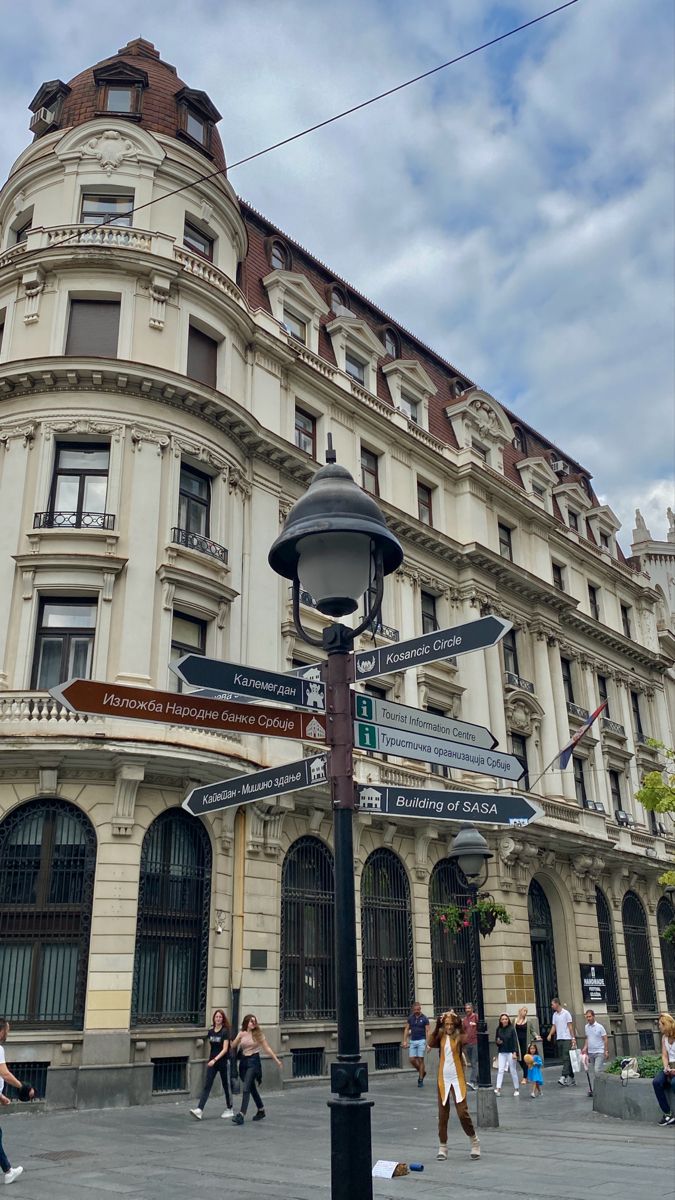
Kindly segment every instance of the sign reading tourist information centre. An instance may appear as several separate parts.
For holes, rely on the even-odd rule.
[[[497,740],[489,729],[453,718],[376,698],[360,693],[353,693],[353,714],[356,720],[370,723],[405,733],[424,734],[482,748],[493,749],[497,744]]]

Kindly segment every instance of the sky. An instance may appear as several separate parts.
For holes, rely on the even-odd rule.
[[[381,102],[231,172],[230,180],[240,195],[400,323],[591,471],[601,501],[610,505],[625,526],[619,540],[627,551],[638,505],[655,538],[665,538],[675,470],[675,18],[671,0],[580,0],[570,8]],[[29,140],[27,104],[44,80],[68,79],[140,35],[153,42],[188,85],[205,90],[224,116],[219,126],[229,163],[446,61],[556,6],[549,0],[340,0],[204,0],[101,3],[81,0],[0,2],[0,179]]]

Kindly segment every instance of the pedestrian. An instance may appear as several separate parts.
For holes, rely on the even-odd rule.
[[[602,1024],[596,1020],[594,1009],[585,1011],[585,1040],[581,1055],[587,1055],[589,1063],[593,1068],[593,1078],[602,1072],[604,1064],[608,1057],[608,1036],[606,1030]],[[589,1086],[588,1095],[592,1097],[593,1091],[589,1076]]]
[[[518,1042],[515,1028],[508,1014],[503,1012],[499,1017],[499,1021],[495,1035],[495,1040],[498,1052],[498,1070],[496,1086],[494,1090],[498,1097],[501,1093],[501,1089],[504,1073],[509,1070],[512,1078],[514,1090],[514,1096],[519,1096],[519,1083],[517,1066],[518,1060]]]
[[[230,1027],[224,1009],[215,1009],[212,1018],[212,1025],[207,1036],[210,1052],[202,1091],[196,1108],[190,1110],[194,1117],[201,1120],[214,1080],[220,1076],[225,1098],[225,1109],[221,1115],[222,1118],[231,1118],[233,1114],[228,1075],[228,1066],[230,1039]]]
[[[529,1018],[527,1006],[522,1006],[518,1011],[514,1025],[518,1042],[518,1055],[523,1077],[522,1086],[526,1084],[528,1077],[528,1066],[524,1059],[531,1041],[536,1041],[537,1033],[534,1023]]]
[[[17,1088],[21,1091],[25,1091],[25,1085],[20,1082],[7,1066],[4,1045],[10,1031],[10,1022],[4,1018],[0,1018],[0,1094],[3,1104],[8,1103],[7,1098],[2,1095],[6,1083]],[[0,1131],[0,1169],[4,1176],[4,1183],[7,1185],[11,1184],[23,1174],[23,1166],[12,1167],[3,1147],[1,1129]],[[29,1088],[27,1094],[29,1099],[33,1098],[35,1089]]]
[[[562,1073],[558,1081],[561,1086],[575,1085],[576,1083],[570,1060],[570,1050],[576,1047],[576,1035],[574,1025],[574,1020],[571,1014],[562,1004],[558,997],[554,997],[552,1001],[552,1025],[547,1039],[550,1043],[556,1037],[558,1049],[562,1059]]]
[[[438,1075],[438,1127],[439,1137],[438,1160],[447,1160],[447,1135],[450,1097],[452,1093],[456,1113],[462,1128],[471,1141],[470,1157],[477,1160],[480,1156],[480,1144],[468,1109],[462,1053],[463,1035],[461,1018],[452,1009],[438,1017],[428,1043],[430,1048],[439,1048],[440,1056]]]
[[[472,1003],[468,1002],[464,1005],[465,1013],[462,1024],[464,1052],[470,1069],[470,1077],[466,1084],[471,1090],[476,1091],[478,1076],[477,1036],[479,1019]]]
[[[258,1087],[262,1080],[262,1068],[260,1055],[261,1049],[275,1061],[278,1067],[282,1069],[282,1062],[271,1049],[254,1014],[246,1014],[243,1019],[241,1029],[233,1041],[233,1049],[241,1053],[241,1061],[239,1071],[243,1085],[240,1111],[233,1118],[233,1125],[242,1125],[247,1111],[249,1099],[252,1095],[257,1110],[252,1120],[257,1121],[263,1120],[266,1115]]]
[[[427,1029],[430,1023],[428,1017],[422,1013],[421,1004],[415,1000],[403,1031],[402,1040],[402,1048],[409,1048],[409,1062],[418,1074],[417,1084],[419,1088],[423,1087],[426,1070],[424,1057],[427,1043]]]
[[[542,1058],[538,1051],[537,1043],[533,1041],[528,1047],[525,1057],[527,1061],[528,1071],[527,1080],[532,1085],[531,1098],[541,1097],[543,1086],[543,1074],[542,1070],[543,1064]]]
[[[671,1110],[669,1100],[675,1090],[675,1019],[668,1013],[662,1013],[659,1017],[659,1028],[662,1035],[661,1047],[663,1068],[652,1081],[656,1097],[663,1114],[658,1124],[663,1126],[668,1125],[675,1125],[675,1115]]]

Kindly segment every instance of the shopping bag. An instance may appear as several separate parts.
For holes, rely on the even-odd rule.
[[[580,1073],[582,1069],[582,1060],[580,1051],[576,1048],[570,1049],[570,1062],[572,1069],[575,1074]]]

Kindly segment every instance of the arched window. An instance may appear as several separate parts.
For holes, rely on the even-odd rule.
[[[528,912],[537,1017],[543,1040],[543,1058],[556,1056],[555,1046],[546,1040],[551,1027],[551,1001],[558,991],[552,917],[549,902],[541,884],[536,880],[532,880],[528,892]]]
[[[407,1016],[414,997],[414,978],[409,884],[402,861],[388,848],[379,848],[369,856],[363,870],[361,890],[362,953],[363,963],[364,1011],[367,1016]]]
[[[277,239],[273,239],[269,244],[269,255],[271,267],[275,270],[285,270],[289,268],[290,264],[290,255],[287,247],[284,243]]]
[[[330,851],[319,839],[309,836],[298,839],[289,849],[283,862],[281,892],[280,1016],[282,1020],[292,1021],[308,1019],[335,1020],[336,1015],[334,957],[334,878],[333,857]]]
[[[608,1012],[620,1012],[620,997],[612,921],[609,905],[603,892],[596,886],[596,913],[598,926],[602,966],[605,972],[606,994],[606,1003]]]
[[[661,953],[665,986],[667,1008],[671,1012],[675,1011],[675,944],[671,941],[666,941],[660,938]],[[660,936],[664,929],[675,920],[675,908],[665,896],[660,899],[657,908],[657,927]]]
[[[201,823],[181,809],[170,809],[160,815],[146,831],[141,853],[131,1024],[203,1024],[205,1017],[208,957],[211,868],[211,849],[207,834]]]
[[[455,935],[449,934],[438,920],[439,911],[451,903],[464,907],[471,893],[453,860],[444,859],[437,863],[432,872],[429,887],[432,976],[434,1011],[438,1012],[451,1008],[460,1009],[468,1000],[477,1006],[474,935],[472,927],[462,929]]]
[[[657,1011],[656,996],[646,915],[641,901],[635,893],[628,891],[623,898],[622,915],[629,983],[632,1002],[634,1009],[646,1011]]]
[[[398,336],[394,330],[390,328],[386,328],[384,332],[384,342],[386,354],[393,358],[398,358],[400,353],[400,345]]]
[[[77,1029],[83,1026],[94,875],[96,860],[96,836],[88,817],[73,805],[55,798],[30,801],[12,812],[0,825],[0,1013],[18,1025],[60,1025]]]

